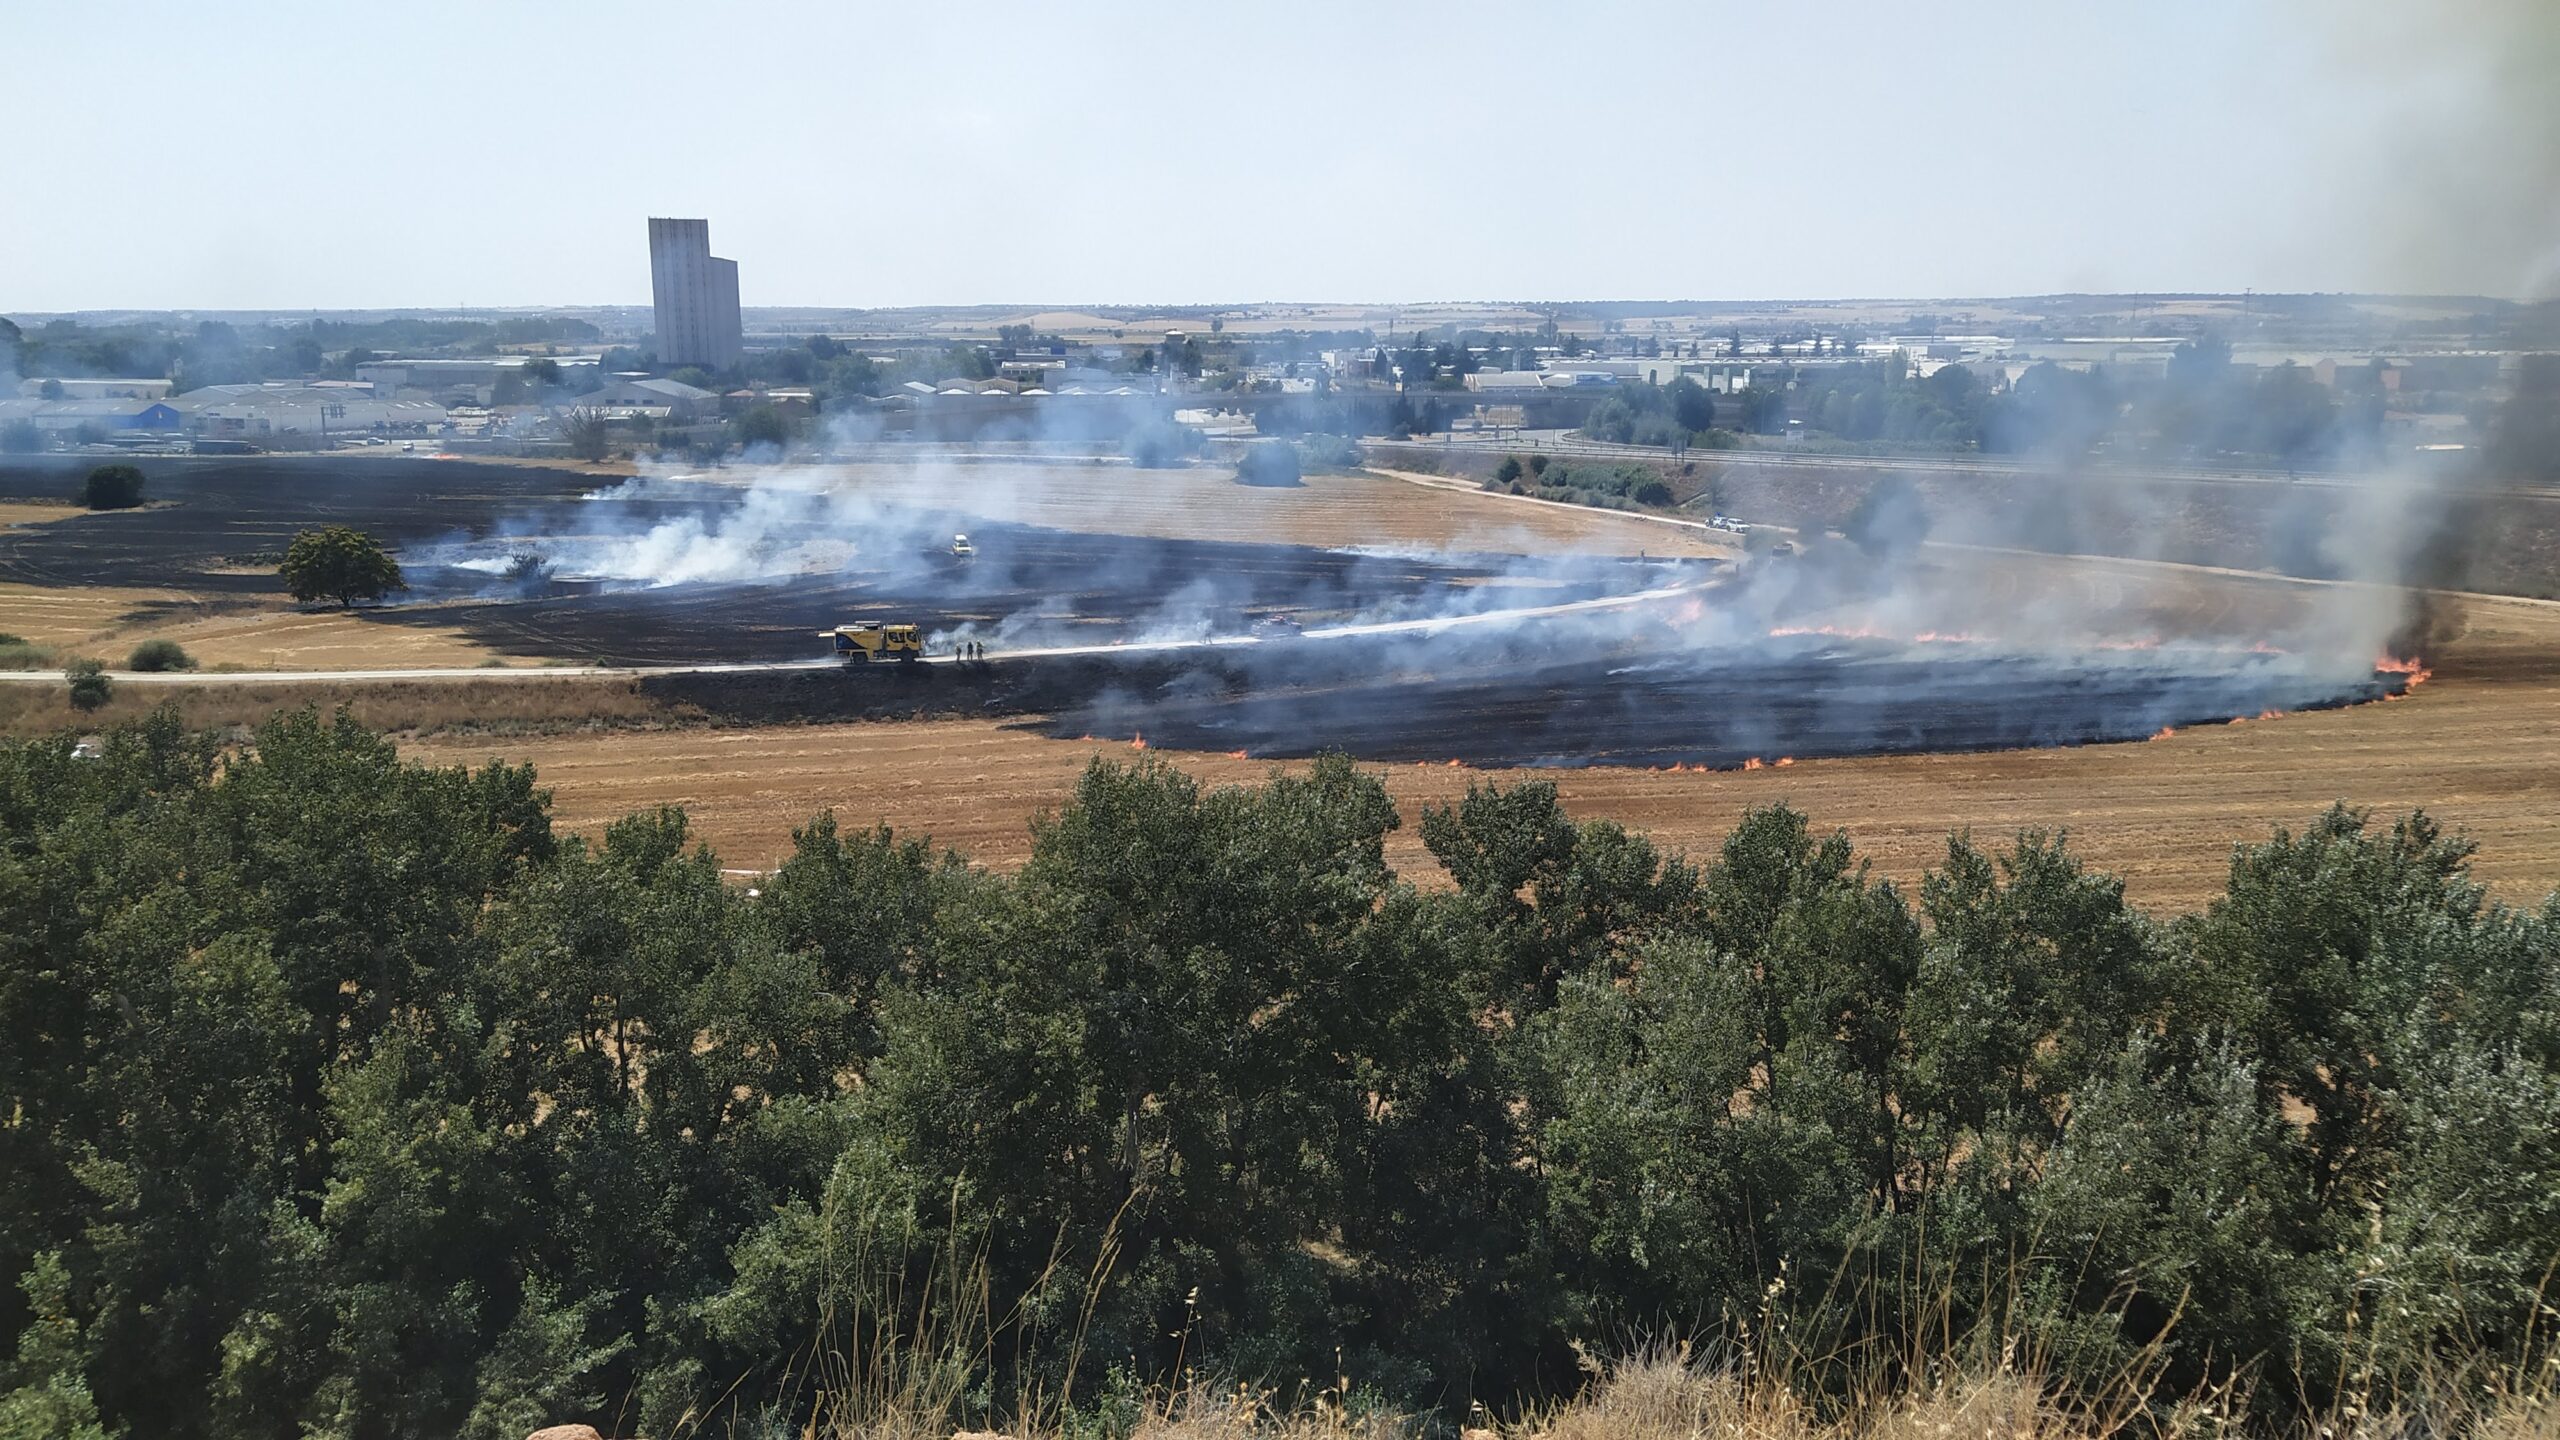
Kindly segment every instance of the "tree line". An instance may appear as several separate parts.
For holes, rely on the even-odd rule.
[[[0,1268],[0,1431],[11,1435],[505,1437],[570,1419],[629,1434],[798,1431],[819,1382],[981,1317],[947,1377],[963,1408],[1001,1425],[1014,1398],[1199,1372],[1357,1388],[1455,1418],[1572,1388],[1578,1349],[1781,1334],[1806,1356],[1924,1355],[1931,1336],[1989,1334],[2043,1355],[2058,1384],[2103,1387],[2152,1355],[2164,1396],[2237,1375],[2279,1413],[2469,1363],[2532,1364],[2560,1223],[2560,910],[2493,906],[2465,873],[2469,847],[2418,815],[2381,825],[2343,808],[2234,852],[2226,892],[2200,915],[2149,917],[2050,834],[1988,846],[1963,837],[1909,890],[1785,807],[1758,809],[1698,862],[1608,823],[1572,823],[1548,783],[1478,787],[1418,822],[1447,885],[1418,886],[1384,859],[1399,814],[1377,776],[1335,757],[1256,786],[1210,789],[1162,762],[1095,763],[1012,876],[822,814],[754,889],[730,882],[675,809],[630,815],[589,841],[558,834],[530,767],[426,768],[348,720],[300,713],[227,745],[161,715],[78,753],[67,738],[0,749]]]

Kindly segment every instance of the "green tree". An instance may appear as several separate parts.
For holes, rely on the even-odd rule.
[[[600,412],[577,406],[561,418],[561,434],[575,457],[592,463],[604,460],[610,449],[610,429]]]
[[[299,531],[289,544],[278,571],[290,594],[297,602],[332,598],[345,607],[358,600],[375,600],[406,586],[398,563],[371,534],[345,526],[326,526]]]
[[[779,449],[789,444],[791,437],[790,423],[771,404],[757,404],[738,415],[731,423],[733,439],[743,450],[764,447]]]
[[[82,487],[82,503],[91,510],[130,508],[141,504],[146,479],[138,467],[120,463],[94,467],[85,475]]]
[[[1713,428],[1716,421],[1716,407],[1713,395],[1693,378],[1684,375],[1674,379],[1664,388],[1673,419],[1682,429],[1695,433]]]
[[[1285,486],[1299,484],[1302,478],[1302,466],[1296,446],[1283,442],[1267,441],[1247,446],[1237,465],[1235,478],[1244,485]]]
[[[1204,434],[1196,428],[1167,421],[1150,421],[1133,426],[1125,439],[1124,449],[1132,464],[1140,468],[1163,468],[1173,466],[1199,454],[1204,444]]]
[[[14,1365],[0,1369],[0,1377],[11,1387],[0,1392],[0,1436],[28,1440],[110,1440],[86,1380],[81,1327],[70,1311],[70,1281],[60,1252],[47,1251],[36,1256],[33,1266],[19,1279],[30,1315],[18,1339]]]
[[[0,426],[0,453],[19,454],[31,454],[40,452],[46,447],[43,432],[30,420],[16,420]]]

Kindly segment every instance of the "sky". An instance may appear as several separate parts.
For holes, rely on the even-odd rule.
[[[2558,279],[2552,0],[2034,0],[1615,3],[913,4],[447,4],[12,4],[0,9],[0,99],[16,122],[0,145],[0,314],[115,308],[246,309],[646,304],[648,215],[706,216],[750,307],[1984,296],[2076,291],[2388,290],[2539,297]]]

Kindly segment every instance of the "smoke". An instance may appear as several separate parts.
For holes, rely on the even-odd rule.
[[[2560,295],[2560,85],[2560,8],[2545,0],[2443,0],[2421,5],[2341,5],[2300,0],[2303,31],[2331,57],[2364,102],[2370,128],[2348,151],[2340,189],[2360,208],[2339,231],[2340,244],[2378,241],[2376,287],[2400,293],[2492,295],[2540,301]]]
[[[1640,560],[1609,547],[1576,550],[1493,523],[1431,544],[1387,537],[1325,548],[1236,542],[1238,513],[1278,514],[1305,501],[1219,485],[1224,469],[1140,470],[1067,442],[1034,467],[1013,451],[900,445],[901,464],[826,462],[687,470],[670,466],[411,554],[422,591],[542,604],[595,590],[645,601],[648,623],[681,625],[696,596],[760,586],[775,593],[771,631],[822,654],[809,630],[863,616],[921,620],[936,655],[977,647],[1017,665],[1099,665],[1092,683],[1055,692],[1058,733],[1110,733],[1273,755],[1336,746],[1376,758],[1465,753],[1484,763],[1736,763],[1745,758],[2135,739],[2168,727],[2379,696],[2378,655],[2427,655],[2457,619],[2405,583],[2431,566],[2458,565],[2434,487],[2408,474],[2231,484],[2315,584],[2202,576],[2179,564],[2195,486],[2117,484],[2096,473],[2026,479],[2032,505],[1938,481],[1887,483],[1842,518],[1843,538],[1806,526],[1789,554]],[[952,553],[963,530],[977,553]]]

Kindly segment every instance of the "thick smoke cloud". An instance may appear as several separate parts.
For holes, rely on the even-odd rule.
[[[2439,0],[2426,4],[2336,4],[2297,0],[2298,33],[2368,99],[2364,125],[2338,155],[2338,188],[2354,205],[2333,236],[2339,245],[2376,244],[2370,288],[2413,294],[2484,294],[2532,300],[2560,298],[2560,84],[2560,7],[2549,0]]]

